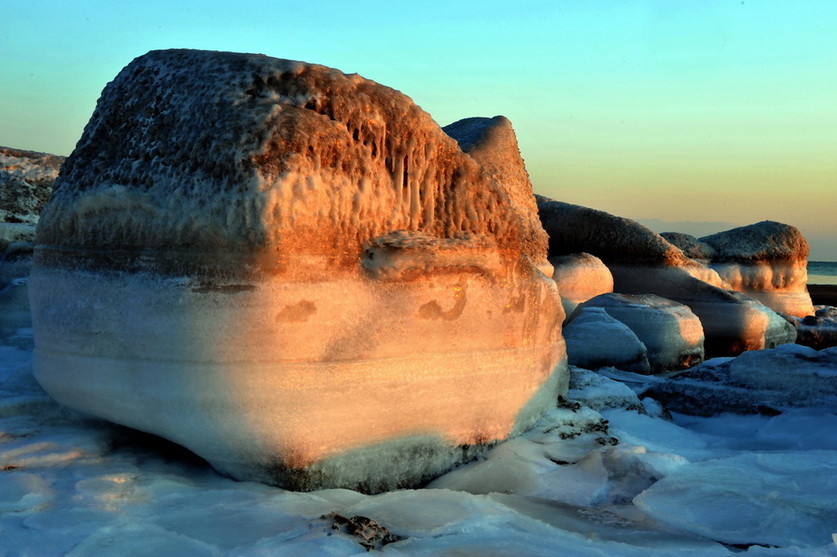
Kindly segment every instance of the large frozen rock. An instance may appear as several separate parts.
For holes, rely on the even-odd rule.
[[[471,457],[482,448],[526,429],[566,390],[567,376],[561,325],[564,316],[555,284],[536,267],[546,261],[546,238],[530,226],[535,220],[501,178],[485,170],[405,95],[367,80],[325,67],[246,54],[175,50],[152,52],[133,61],[106,87],[74,153],[67,159],[52,198],[41,216],[31,282],[37,379],[60,403],[106,419],[163,436],[195,451],[223,473],[295,488],[348,487],[371,492],[417,484]]]
[[[688,368],[701,362],[704,357],[704,335],[700,320],[687,306],[653,295],[625,295],[612,293],[601,295],[579,305],[569,322],[568,330],[576,317],[580,316],[594,308],[601,308],[610,316],[626,325],[647,348],[647,356],[651,371],[655,373]]]
[[[552,276],[558,287],[565,313],[569,316],[579,304],[601,294],[613,292],[613,277],[609,269],[599,258],[587,253],[579,253],[550,258],[549,262],[553,265],[554,270]]]
[[[708,356],[734,355],[746,350],[762,349],[794,341],[795,333],[793,327],[772,310],[755,300],[735,291],[713,270],[686,255],[682,250],[658,234],[634,221],[600,211],[536,196],[540,217],[549,236],[549,258],[586,251],[602,259],[613,275],[615,292],[626,294],[654,294],[686,305],[700,318],[706,338],[705,347]]]
[[[700,242],[713,248],[711,265],[731,287],[756,299],[776,311],[800,317],[814,314],[811,298],[807,290],[807,260],[809,249],[807,241],[798,229],[792,226],[772,221],[763,221],[752,225],[740,227],[701,238]]]
[[[603,367],[611,367],[643,374],[649,374],[651,370],[645,345],[627,325],[608,314],[604,307],[583,307],[572,315],[572,320],[564,326],[563,332],[566,345],[568,361],[570,365],[593,370]]]

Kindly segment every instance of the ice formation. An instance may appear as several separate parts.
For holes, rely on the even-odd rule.
[[[565,313],[568,318],[579,304],[600,294],[613,292],[613,277],[609,269],[599,258],[587,253],[577,253],[568,255],[553,257],[549,260],[554,268],[552,277],[558,286]]]
[[[613,367],[646,375],[651,372],[646,346],[627,325],[608,314],[605,308],[589,306],[580,308],[572,316],[572,320],[565,324],[563,330],[569,364],[588,369],[595,369],[603,367]]]
[[[834,557],[834,512],[837,415],[814,406],[789,409],[776,416],[736,415],[726,406],[718,415],[703,418],[675,413],[675,422],[643,413],[626,385],[585,370],[571,369],[571,396],[587,405],[549,409],[532,429],[433,481],[427,489],[406,489],[373,496],[338,488],[300,494],[252,482],[237,482],[216,474],[206,463],[162,439],[82,417],[59,407],[32,379],[32,330],[0,339],[0,523],[2,550],[11,554],[91,556],[108,555],[364,555],[368,537],[333,528],[335,515],[366,518],[392,534],[383,551],[395,555],[525,555],[582,557],[717,556],[753,555],[783,557]],[[664,383],[663,377],[620,373],[641,382]],[[825,352],[804,351],[805,358],[821,359]],[[764,360],[791,347],[764,351]],[[807,367],[802,357],[792,365]]]
[[[707,356],[735,355],[747,350],[767,348],[794,341],[795,333],[792,326],[771,309],[746,295],[735,291],[712,269],[692,258],[660,235],[634,221],[600,211],[536,196],[541,220],[549,236],[549,258],[580,252],[588,252],[602,259],[613,275],[615,292],[626,294],[654,294],[686,305],[701,319],[706,339],[705,345]]]
[[[565,391],[567,380],[561,325],[564,316],[555,284],[538,269],[546,268],[546,236],[539,230],[522,161],[490,168],[475,150],[473,159],[405,95],[367,80],[325,67],[247,54],[175,50],[152,52],[133,61],[106,87],[74,153],[66,161],[52,199],[41,215],[31,282],[37,379],[55,399],[72,408],[172,440],[194,451],[226,474],[302,489],[341,486],[373,492],[419,483],[476,454],[483,447],[527,429]],[[509,153],[511,128],[501,119],[497,128]]]
[[[661,402],[673,411],[698,415],[711,415],[722,412],[755,413],[774,415],[789,409],[804,407],[826,409],[828,413],[837,412],[837,347],[818,351],[806,346],[787,344],[771,350],[749,351],[734,359],[720,358],[709,360],[702,365],[672,377],[669,381],[652,383],[644,393]]]
[[[647,349],[647,358],[652,373],[683,369],[693,366],[701,362],[704,357],[704,337],[703,328],[699,319],[687,306],[651,294],[641,295],[627,295],[611,293],[600,295],[579,305],[576,311],[580,316],[594,308],[601,308],[610,316],[626,325],[638,338]],[[574,315],[569,323],[573,323]]]
[[[800,317],[814,314],[812,303],[807,290],[807,260],[809,249],[807,241],[798,229],[792,226],[772,221],[763,221],[758,223],[737,228],[701,238],[700,241],[713,249],[711,265],[727,283],[737,290],[743,292],[779,312]]]

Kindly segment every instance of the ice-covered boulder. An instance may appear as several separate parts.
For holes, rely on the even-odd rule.
[[[558,287],[564,309],[567,316],[571,315],[579,304],[600,294],[613,292],[613,277],[609,269],[599,258],[587,253],[580,253],[549,258],[554,270],[552,276]]]
[[[626,294],[654,294],[686,305],[701,319],[706,339],[705,348],[708,356],[735,355],[746,350],[767,348],[795,340],[793,327],[772,310],[755,300],[735,291],[713,270],[686,255],[682,250],[658,234],[637,222],[600,211],[536,196],[540,217],[549,236],[549,258],[585,251],[602,259],[614,277],[614,292]]]
[[[651,370],[647,354],[647,348],[632,330],[622,322],[611,316],[601,307],[583,307],[573,314],[571,321],[564,326],[563,332],[566,345],[568,361],[570,365],[593,370],[603,367],[611,367],[643,374],[649,374]]]
[[[701,362],[704,357],[704,335],[700,320],[687,306],[653,295],[625,295],[612,293],[601,295],[579,305],[575,314],[571,317],[567,328],[570,329],[575,318],[594,308],[600,308],[612,317],[627,326],[647,348],[647,357],[652,373],[688,368]]]
[[[809,248],[807,241],[796,227],[772,221],[763,221],[752,225],[740,227],[701,238],[700,242],[712,248],[711,266],[735,290],[743,292],[776,311],[800,317],[814,314],[811,298],[807,290],[807,259]]]
[[[680,413],[706,416],[729,412],[745,414],[759,413],[774,415],[791,408],[821,408],[832,413],[837,411],[837,347],[818,351],[798,344],[786,344],[770,350],[750,351],[735,358],[719,358],[706,361],[700,366],[677,375],[664,382],[654,383],[642,394],[653,397],[669,409]]]
[[[301,489],[343,486],[373,492],[420,483],[471,457],[482,448],[527,429],[566,390],[567,376],[561,325],[564,316],[554,282],[536,267],[546,260],[546,238],[530,227],[536,220],[516,198],[521,193],[482,167],[405,95],[365,79],[325,67],[249,54],[173,50],[151,52],[132,61],[105,89],[83,135],[64,166],[52,198],[40,217],[31,283],[35,341],[34,374],[47,391],[67,406],[172,440],[194,451],[227,475]]]

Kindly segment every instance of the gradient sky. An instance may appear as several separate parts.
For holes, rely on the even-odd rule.
[[[513,123],[536,192],[636,219],[725,222],[731,226],[771,219],[799,226],[812,244],[811,259],[837,260],[837,1],[720,0],[435,1],[248,2],[244,1],[5,1],[0,26],[0,145],[67,155],[72,151],[103,87],[133,58],[153,49],[179,47],[252,52],[328,65],[378,81],[408,94],[442,126],[468,116],[506,115]],[[708,224],[704,234],[721,229]]]

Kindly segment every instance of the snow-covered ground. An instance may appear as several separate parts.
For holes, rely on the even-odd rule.
[[[572,396],[585,404],[552,409],[530,433],[497,446],[484,457],[436,480],[426,488],[369,496],[345,490],[295,493],[255,483],[236,482],[216,474],[207,464],[171,443],[61,410],[40,388],[31,375],[32,330],[26,329],[0,341],[0,555],[346,555],[367,553],[361,542],[392,555],[637,555],[714,555],[837,556],[833,534],[837,532],[837,416],[832,406],[790,408],[775,415],[667,416],[664,410],[648,398],[641,405],[630,388],[588,371],[574,370]],[[637,387],[644,379],[624,373]],[[377,525],[353,517],[369,517]]]

